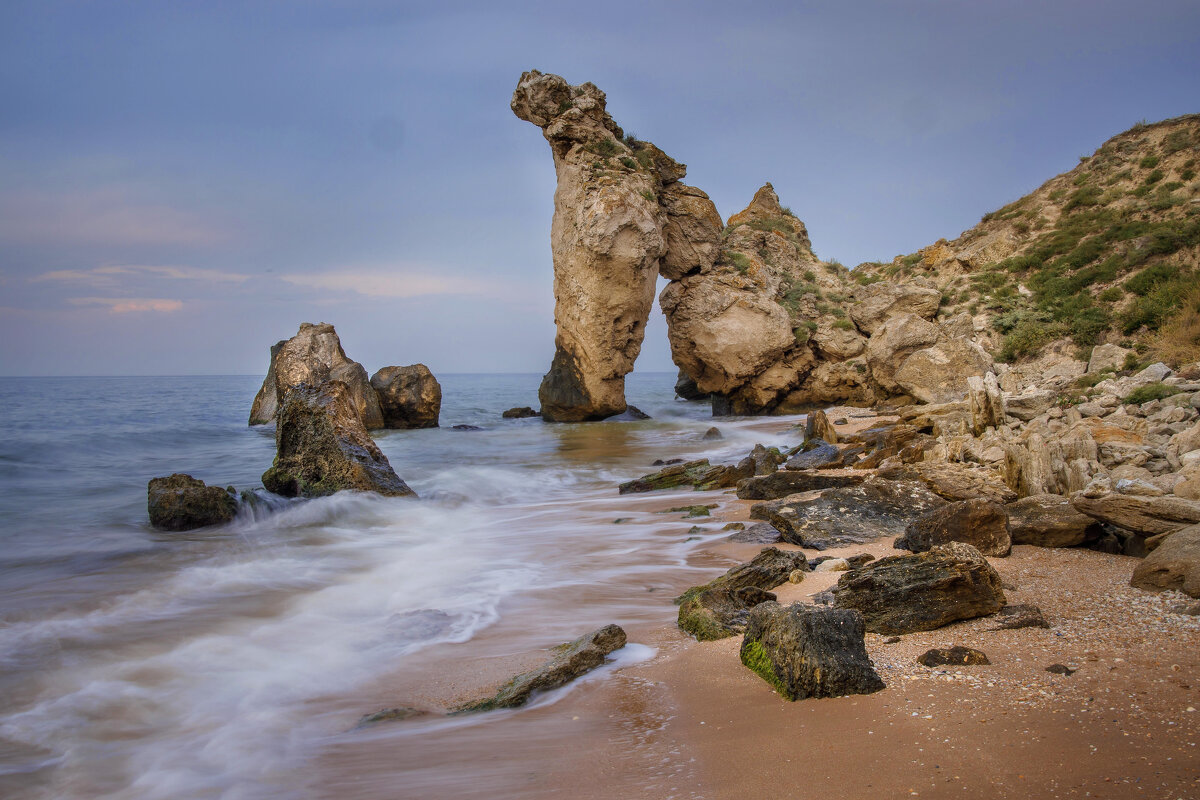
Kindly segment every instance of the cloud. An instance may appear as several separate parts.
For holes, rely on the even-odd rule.
[[[148,275],[174,279],[207,282],[216,282],[243,283],[251,277],[243,274],[183,266],[123,265],[113,265],[84,270],[55,270],[30,278],[29,282],[55,281],[88,283],[94,285],[115,285],[117,276],[131,276]]]
[[[282,280],[293,285],[314,289],[350,292],[370,297],[403,298],[436,295],[462,295],[495,294],[502,289],[493,281],[467,277],[428,274],[437,270],[431,269],[422,275],[409,269],[365,268],[346,268],[312,273],[281,275]]]
[[[107,306],[110,312],[114,314],[120,314],[136,312],[173,312],[181,309],[183,305],[182,301],[174,299],[146,298],[116,298],[94,297],[82,297],[80,298],[68,298],[67,302],[76,306]]]

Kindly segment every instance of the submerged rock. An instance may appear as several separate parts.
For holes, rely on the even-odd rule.
[[[182,531],[230,522],[236,514],[238,504],[236,492],[231,488],[211,487],[187,474],[177,473],[170,476],[151,479],[148,485],[148,513],[152,527],[164,530]]]
[[[625,646],[627,639],[625,631],[615,624],[610,624],[556,648],[556,655],[536,669],[516,675],[492,696],[463,704],[454,708],[451,713],[457,714],[478,712],[504,708],[514,708],[524,705],[536,691],[548,691],[559,687],[602,665],[609,654]]]
[[[619,485],[619,494],[638,493],[689,486],[699,489],[710,489],[734,486],[740,480],[753,475],[752,471],[747,475],[741,468],[710,464],[706,458],[669,466],[658,472],[646,475]]]
[[[378,393],[385,428],[405,429],[438,427],[442,395],[441,385],[423,363],[409,366],[388,366],[377,371],[370,379],[370,384]]]
[[[749,562],[737,565],[709,583],[691,588],[676,600],[679,604],[678,627],[703,641],[719,639],[734,635],[744,629],[749,610],[759,603],[775,599],[767,590],[785,583],[794,570],[808,571],[807,560],[803,553],[782,551],[770,546]]]
[[[952,542],[961,542],[971,545],[987,556],[1005,557],[1011,550],[1011,539],[1008,528],[1008,518],[1003,506],[984,499],[971,499],[952,503],[926,513],[909,524],[904,535],[896,540],[894,547],[915,552],[924,552],[935,546]]]
[[[516,407],[508,409],[502,413],[502,417],[508,419],[515,419],[530,418],[540,416],[540,412],[535,410],[531,407]]]
[[[289,391],[279,411],[276,438],[277,453],[273,466],[262,475],[263,485],[270,491],[285,496],[317,497],[343,490],[371,491],[390,496],[416,495],[394,471],[367,432],[355,408],[349,388],[338,380],[314,386],[302,384]]]
[[[993,614],[1006,604],[1000,576],[974,547],[959,542],[935,547],[924,553],[883,558],[848,573],[839,579],[835,594],[835,607],[856,609],[863,614],[867,630],[883,634],[901,634],[935,629],[955,621]]]
[[[863,619],[856,611],[812,607],[799,604],[783,607],[774,602],[766,602],[755,607],[750,613],[740,653],[742,663],[761,677],[787,700],[869,694],[885,688],[866,651]]]

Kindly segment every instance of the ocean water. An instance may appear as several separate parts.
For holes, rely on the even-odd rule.
[[[257,377],[0,378],[0,679],[0,796],[39,798],[267,798],[324,796],[323,765],[354,757],[359,715],[415,697],[435,706],[447,696],[445,665],[517,658],[613,621],[632,629],[669,625],[675,613],[669,589],[705,573],[688,562],[696,547],[723,535],[716,526],[686,537],[688,524],[646,508],[644,497],[619,497],[616,483],[653,470],[652,459],[679,456],[735,461],[760,439],[744,421],[720,420],[725,439],[713,442],[700,437],[713,422],[707,405],[676,400],[671,374],[633,374],[626,394],[653,419],[569,425],[500,418],[509,406],[536,405],[537,375],[444,375],[441,429],[375,432],[375,439],[398,473],[421,495],[419,502],[351,492],[309,501],[275,501],[244,512],[230,525],[184,533],[155,532],[147,525],[146,483],[152,477],[185,471],[212,484],[255,490],[274,453],[273,429],[245,425]],[[340,788],[337,796],[475,796],[481,776],[439,745],[434,761],[396,758],[358,768],[365,787],[404,785],[404,792]],[[442,724],[403,728],[404,752],[418,753],[422,730],[453,745],[460,734]],[[618,664],[651,657],[654,647],[634,640],[619,656]],[[504,789],[500,781],[479,796],[533,796]],[[667,493],[659,502],[685,504],[689,493]],[[480,431],[453,431],[455,424],[479,425]]]

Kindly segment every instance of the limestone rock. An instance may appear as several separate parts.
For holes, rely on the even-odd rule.
[[[815,410],[806,416],[805,429],[805,440],[819,439],[830,444],[838,444],[838,433],[823,410]]]
[[[677,280],[687,274],[711,267],[719,254],[721,231],[724,223],[708,195],[699,189],[679,183],[670,183],[659,193],[659,201],[666,214],[664,233],[667,249],[660,264],[660,273],[670,280]]]
[[[276,411],[268,417],[271,406],[270,394],[260,390],[261,404],[258,397],[251,415],[251,425],[274,420],[278,413],[278,406],[285,402],[287,393],[293,388],[302,384],[313,386],[329,381],[337,381],[343,383],[364,426],[368,429],[382,428],[384,424],[383,416],[377,393],[370,383],[364,367],[346,356],[334,326],[326,323],[302,323],[296,336],[277,344],[272,350],[272,361],[268,379],[273,381]]]
[[[1000,577],[975,548],[960,542],[935,547],[924,553],[883,558],[840,577],[835,593],[835,607],[855,609],[862,613],[868,631],[889,635],[936,629],[955,621],[993,614],[1006,604]]]
[[[277,454],[273,466],[264,473],[262,480],[268,490],[284,496],[318,497],[344,490],[370,491],[389,496],[416,495],[396,474],[367,432],[355,407],[350,388],[340,381],[329,381],[318,385],[298,384],[287,393],[278,414],[276,437]]]
[[[385,428],[421,428],[438,427],[442,394],[440,384],[424,364],[409,366],[391,366],[382,368],[371,377],[370,384],[378,393]]]
[[[866,651],[862,616],[853,611],[810,607],[799,604],[783,607],[773,601],[756,606],[751,612],[740,654],[743,664],[760,676],[787,700],[873,693],[885,688]]]
[[[1004,469],[1006,483],[1022,497],[1037,494],[1066,494],[1082,490],[1096,474],[1103,471],[1098,445],[1091,427],[1084,425],[1074,425],[1064,431],[1052,431],[1045,426],[1031,425],[1016,439],[1004,443],[1005,458]]]
[[[737,495],[740,499],[761,500],[769,500],[809,491],[848,487],[860,484],[865,480],[865,475],[833,475],[815,470],[801,471],[786,470],[746,479],[740,482],[737,487]]]
[[[248,425],[268,424],[274,422],[278,409],[278,399],[276,394],[275,377],[275,363],[278,352],[282,349],[287,340],[281,340],[270,347],[270,358],[268,370],[261,386],[253,401]]]
[[[767,591],[787,581],[794,570],[807,571],[809,566],[803,553],[782,551],[770,546],[749,562],[737,565],[709,583],[691,588],[679,597],[678,626],[703,641],[724,638],[744,630],[750,609],[759,603],[774,600],[775,596]]]
[[[932,491],[947,500],[958,501],[979,498],[1002,504],[1009,503],[1017,498],[1017,494],[1004,483],[996,473],[985,467],[957,462],[933,462],[927,461],[914,464],[911,473]]]
[[[993,359],[979,345],[967,340],[946,340],[933,346],[916,351],[904,361],[895,374],[895,382],[910,396],[924,403],[941,403],[962,399],[967,393],[967,378],[973,375],[980,376],[995,370]]]
[[[1003,506],[983,499],[973,499],[954,502],[928,512],[909,523],[903,536],[896,540],[894,547],[915,552],[925,552],[935,546],[955,542],[962,542],[974,547],[986,556],[1004,557],[1010,553],[1012,542],[1008,527],[1008,518]]]
[[[867,342],[866,351],[866,362],[875,381],[891,392],[904,391],[895,380],[896,372],[909,356],[917,351],[936,344],[942,335],[936,325],[914,314],[906,313],[893,316],[883,320]]]
[[[524,705],[536,691],[547,691],[557,688],[602,665],[609,654],[625,646],[627,639],[625,631],[617,625],[610,624],[556,648],[556,655],[538,668],[515,676],[506,683],[495,695],[461,705],[452,710],[453,714],[470,713],[505,708],[514,708]]]
[[[1048,494],[1037,494],[1020,499],[1006,507],[1011,537],[1014,544],[1027,544],[1042,547],[1074,547],[1095,539],[1099,536],[1099,524],[1094,518],[1075,510],[1066,496]]]
[[[967,377],[968,403],[972,421],[972,431],[977,436],[981,436],[989,428],[997,428],[1005,424],[1007,417],[1004,398],[994,373],[988,372],[983,378],[973,375]]]
[[[1103,344],[1094,346],[1087,365],[1087,374],[1094,374],[1106,369],[1121,370],[1127,358],[1133,351],[1114,344]]]
[[[1135,568],[1131,582],[1131,586],[1156,591],[1171,589],[1179,590],[1193,597],[1200,597],[1200,525],[1192,525],[1171,534]]]
[[[1141,492],[1124,493],[1114,488],[1110,480],[1099,478],[1071,496],[1071,504],[1078,511],[1098,520],[1144,536],[1171,533],[1200,522],[1200,502],[1173,496],[1150,496]]]
[[[164,530],[181,531],[226,523],[232,520],[236,514],[238,504],[236,496],[231,490],[215,486],[211,487],[187,474],[177,473],[169,476],[150,479],[148,486],[148,513],[152,527]]]
[[[936,313],[941,300],[941,294],[938,290],[910,283],[898,284],[887,282],[881,282],[856,288],[853,295],[855,302],[850,308],[850,316],[860,330],[872,335],[890,317],[905,313],[913,314],[924,319],[932,319]]]
[[[1022,394],[1005,394],[1005,405],[1006,413],[1010,416],[1023,421],[1030,421],[1048,412],[1055,398],[1054,393],[1046,390],[1036,390]]]

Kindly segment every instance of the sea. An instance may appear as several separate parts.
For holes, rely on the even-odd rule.
[[[704,438],[713,421],[708,405],[675,398],[673,373],[633,373],[627,380],[627,397],[651,418],[564,425],[500,417],[507,407],[535,405],[539,375],[444,375],[440,428],[372,432],[378,446],[420,500],[348,492],[311,500],[287,500],[265,493],[259,478],[274,458],[274,427],[246,425],[260,376],[0,378],[0,798],[559,797],[559,788],[527,779],[535,770],[524,757],[552,765],[557,747],[593,741],[561,720],[540,726],[523,720],[553,719],[561,698],[617,678],[623,667],[655,658],[677,613],[671,597],[721,571],[696,553],[729,534],[718,524],[660,512],[695,501],[690,491],[620,496],[618,483],[655,470],[654,459],[702,457],[731,464],[764,438],[749,420],[721,418],[721,439]],[[607,667],[563,689],[537,697],[529,709],[452,718],[444,708],[547,658],[550,647],[611,622],[627,627],[631,641]],[[150,529],[145,503],[148,479],[179,472],[258,496],[231,524],[177,534]],[[669,797],[688,757],[676,748],[664,748],[645,769],[643,796]],[[628,719],[604,722],[645,745],[670,712],[667,704],[630,729]],[[393,707],[415,707],[425,714],[411,721],[361,726],[362,715]],[[524,739],[526,756],[488,759],[502,740]]]

